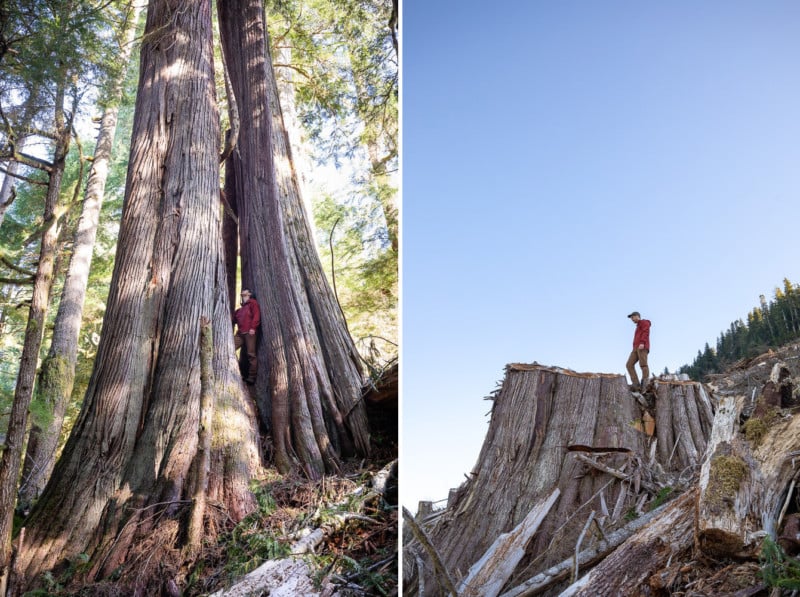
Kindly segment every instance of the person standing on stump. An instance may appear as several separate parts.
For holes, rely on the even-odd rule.
[[[637,310],[628,315],[628,316],[636,326],[633,342],[633,349],[626,364],[626,367],[632,383],[630,389],[634,391],[644,391],[649,379],[649,374],[648,357],[650,346],[650,333],[651,321],[642,318]],[[634,367],[637,362],[639,363],[642,374],[641,386]]]
[[[241,293],[241,307],[235,311],[233,318],[238,330],[234,338],[236,351],[244,346],[247,357],[247,375],[244,381],[250,385],[255,383],[258,367],[256,349],[257,332],[260,325],[260,309],[256,300],[248,289],[243,289]],[[240,362],[245,359],[240,358]]]

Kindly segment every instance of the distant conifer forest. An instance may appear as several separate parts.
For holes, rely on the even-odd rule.
[[[753,357],[800,338],[800,286],[785,278],[782,288],[776,286],[774,299],[768,303],[764,295],[760,295],[760,304],[749,313],[746,321],[739,319],[731,323],[729,328],[720,335],[714,349],[707,343],[702,351],[698,351],[697,355],[691,364],[682,366],[678,372],[688,374],[693,380],[700,380],[707,374],[722,372],[732,364],[742,359]]]

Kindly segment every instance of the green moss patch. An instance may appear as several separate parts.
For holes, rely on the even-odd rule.
[[[775,408],[771,408],[758,417],[754,417],[745,422],[742,428],[745,437],[754,449],[758,447],[762,442],[769,430],[774,424],[778,418],[779,409]]]
[[[722,455],[714,457],[711,461],[708,487],[706,493],[706,502],[710,510],[715,513],[721,512],[727,505],[731,505],[734,497],[747,473],[748,468],[746,464],[741,458],[731,455]]]

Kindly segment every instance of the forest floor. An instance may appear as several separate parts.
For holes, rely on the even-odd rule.
[[[398,501],[397,368],[395,364],[384,384],[378,383],[365,397],[371,432],[371,453],[369,459],[352,459],[342,462],[339,474],[312,481],[298,475],[281,475],[273,468],[266,468],[263,477],[250,482],[259,508],[236,525],[220,511],[206,519],[208,536],[216,539],[206,543],[195,557],[188,559],[176,544],[177,520],[165,521],[147,541],[138,546],[123,567],[134,573],[89,584],[82,577],[89,563],[79,559],[59,571],[46,574],[45,586],[26,596],[75,597],[79,596],[108,597],[165,595],[171,597],[262,595],[309,595],[354,597],[378,595],[390,597],[398,595]],[[274,565],[277,570],[268,577],[258,577],[259,572]],[[168,554],[159,561],[153,557],[154,553]],[[300,576],[302,585],[290,585]]]
[[[398,595],[398,508],[372,489],[372,480],[393,461],[385,458],[345,462],[340,476],[327,477],[319,482],[272,473],[255,487],[260,509],[249,516],[212,546],[208,547],[189,574],[183,595],[207,595],[231,585],[266,561],[288,557],[303,536],[310,537],[309,531],[320,529],[315,536],[322,540],[302,556],[309,568],[314,585],[336,595]]]
[[[383,479],[396,461],[397,445],[372,454],[371,460],[344,461],[340,474],[313,481],[297,476],[280,475],[273,469],[267,469],[264,478],[253,481],[252,486],[259,508],[235,526],[221,514],[212,524],[218,525],[216,542],[206,544],[192,561],[187,562],[179,549],[155,550],[155,545],[175,535],[154,533],[152,540],[138,546],[127,565],[137,570],[133,587],[130,577],[86,583],[82,576],[83,562],[77,562],[55,574],[47,573],[45,585],[25,596],[75,597],[79,596],[108,597],[165,595],[172,597],[246,595],[313,595],[330,596],[398,595],[398,515],[396,482],[385,481],[386,489],[376,487],[376,479]],[[237,586],[268,562],[297,562],[303,562],[305,590],[277,589],[274,578],[256,580],[249,591]],[[152,553],[168,553],[161,561],[153,562]],[[295,555],[299,545],[304,546],[303,555]]]

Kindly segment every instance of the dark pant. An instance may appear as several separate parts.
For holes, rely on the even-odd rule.
[[[634,349],[631,353],[627,362],[626,367],[632,383],[634,385],[638,385],[639,381],[634,366],[638,362],[642,371],[642,381],[646,382],[649,378],[648,354],[650,350],[646,349]]]
[[[248,371],[248,378],[254,380],[256,379],[258,367],[256,351],[256,334],[236,334],[234,339],[235,343],[235,349],[238,350],[244,345],[247,357]],[[242,357],[240,361],[244,360]]]

